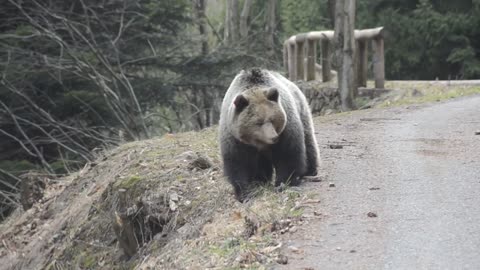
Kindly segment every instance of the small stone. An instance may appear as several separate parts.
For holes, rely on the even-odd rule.
[[[329,148],[332,149],[343,149],[343,145],[333,144],[329,144]]]
[[[281,254],[276,258],[276,262],[279,264],[283,264],[284,265],[288,264],[288,257],[284,255],[281,255]]]
[[[352,249],[351,251],[350,249],[350,253],[356,253],[356,250]]]
[[[173,202],[178,202],[179,198],[177,193],[174,192],[170,194],[170,200],[175,201]]]
[[[380,190],[380,188],[378,187],[373,187],[369,188],[369,190]]]
[[[176,211],[178,207],[176,203],[172,200],[169,201],[169,206],[171,211]]]
[[[423,93],[420,91],[416,89],[413,89],[412,94],[412,96],[416,97],[419,96],[423,96]]]
[[[298,227],[294,226],[293,226],[288,230],[292,233],[295,233],[298,229]]]
[[[59,232],[61,233],[57,233],[53,235],[52,240],[54,243],[61,239],[64,235],[64,232]]]
[[[321,216],[322,214],[321,213],[317,211],[313,211],[314,216]]]
[[[337,247],[336,249],[337,251],[341,251],[342,250],[341,247]]]
[[[369,217],[374,218],[372,217],[377,217],[377,214],[373,212],[368,212],[367,215]]]
[[[330,182],[329,185],[329,187],[335,187],[335,184],[332,182]]]
[[[289,246],[288,249],[292,251],[294,253],[300,253],[301,252],[300,249],[294,246]]]
[[[480,129],[478,132],[477,130],[474,134],[476,135],[480,135]]]

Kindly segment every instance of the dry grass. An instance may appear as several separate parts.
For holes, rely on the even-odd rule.
[[[459,97],[480,93],[480,85],[467,83],[463,84],[450,84],[446,82],[424,81],[416,81],[412,82],[408,81],[395,81],[389,82],[387,81],[385,88],[397,90],[394,93],[378,99],[373,107],[385,107],[406,105],[413,104],[418,104],[432,102],[436,102]],[[368,87],[373,87],[373,82],[368,82]]]
[[[222,175],[215,127],[199,132],[191,132],[175,135],[170,134],[157,139],[130,143],[120,146],[81,171],[51,185],[43,201],[34,206],[34,210],[16,214],[3,225],[1,238],[8,244],[4,252],[0,253],[0,259],[8,269],[18,269],[41,266],[47,269],[153,269],[234,269],[240,267],[262,267],[273,262],[278,254],[276,249],[270,248],[278,245],[277,236],[302,219],[302,201],[311,199],[314,194],[305,195],[292,188],[276,193],[272,186],[261,187],[256,192],[254,199],[242,204],[235,200],[231,188]],[[136,255],[129,259],[124,256],[112,227],[115,222],[115,213],[119,208],[119,190],[125,190],[128,198],[126,208],[133,210],[132,221],[137,231],[137,240],[141,245]],[[212,160],[213,167],[204,169],[192,168],[191,158],[196,152]],[[35,228],[30,224],[35,220]]]

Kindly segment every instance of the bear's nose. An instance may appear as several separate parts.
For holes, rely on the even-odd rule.
[[[273,144],[274,143],[278,142],[279,138],[279,136],[275,136],[277,137],[273,137],[271,140]]]

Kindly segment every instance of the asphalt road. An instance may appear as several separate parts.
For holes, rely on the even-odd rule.
[[[318,183],[305,183],[301,189],[318,190],[320,202],[307,211],[316,211],[318,218],[313,218],[295,233],[285,236],[284,252],[289,258],[289,264],[275,268],[285,269],[480,269],[480,135],[475,135],[480,129],[480,95],[439,103],[387,109],[363,111],[317,119],[316,126],[322,159],[322,171],[326,174],[325,181]],[[333,145],[342,145],[343,149],[329,149]],[[336,187],[329,187],[331,181]]]

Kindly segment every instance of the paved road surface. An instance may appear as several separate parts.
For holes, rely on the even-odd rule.
[[[389,109],[355,112],[349,115],[335,116],[318,119],[316,124],[323,163],[322,170],[327,174],[326,181],[319,183],[305,183],[303,190],[318,189],[321,201],[314,210],[322,214],[319,218],[301,227],[299,231],[287,237],[285,247],[292,246],[299,248],[301,252],[295,253],[286,248],[285,252],[290,262],[278,269],[304,269],[310,267],[314,269],[480,269],[480,135],[475,135],[475,131],[480,131],[480,95],[448,101],[448,102]],[[344,144],[343,149],[329,149],[328,144]],[[378,217],[367,217],[369,212],[375,213]],[[329,182],[333,182],[336,187],[329,187]]]

